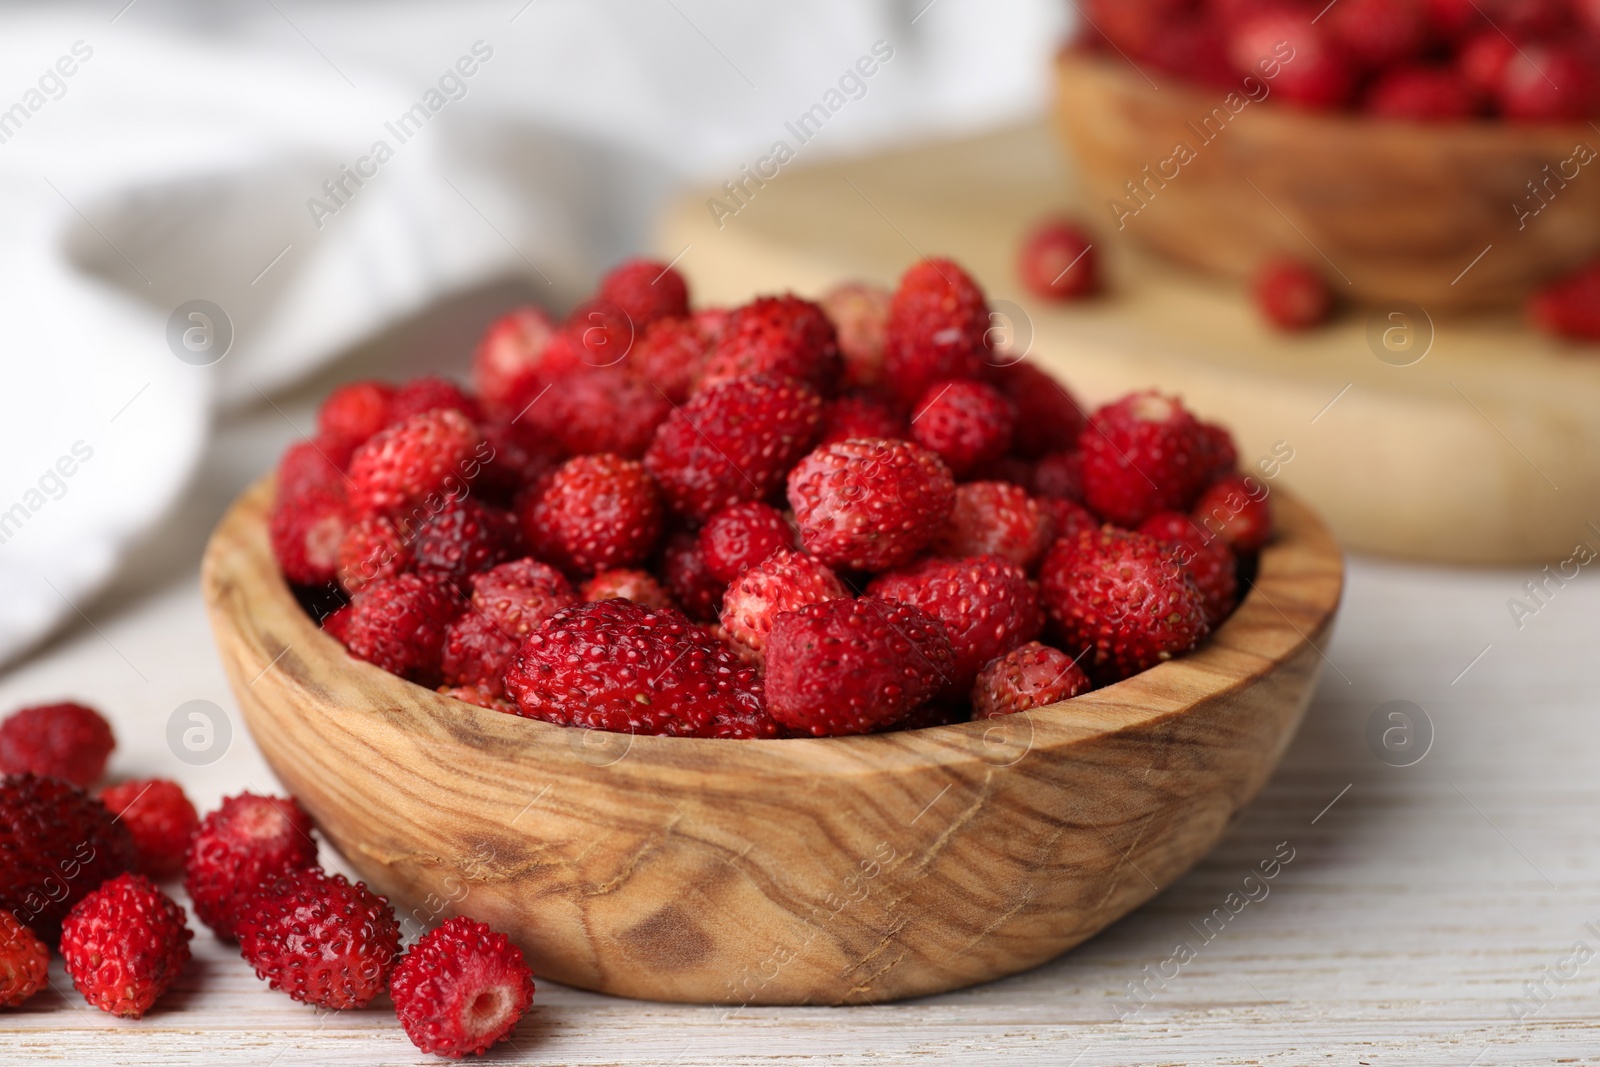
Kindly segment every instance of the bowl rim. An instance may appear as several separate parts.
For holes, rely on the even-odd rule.
[[[1285,490],[1274,487],[1275,535],[1260,554],[1257,573],[1234,611],[1197,650],[1076,698],[1004,717],[884,733],[825,738],[713,739],[608,733],[627,740],[628,761],[748,774],[754,761],[763,773],[807,777],[881,773],[899,766],[1009,766],[995,761],[1025,732],[1024,752],[1084,743],[1150,724],[1251,685],[1310,645],[1327,661],[1317,642],[1329,631],[1343,595],[1343,554],[1321,517]],[[418,727],[475,747],[540,759],[571,746],[572,731],[595,732],[483,708],[411,682],[352,656],[303,610],[278,568],[266,531],[276,475],[269,472],[236,498],[213,531],[201,563],[202,593],[220,652],[255,649],[261,671],[298,653],[282,674],[304,690],[303,706],[316,709],[338,691],[360,691],[365,698],[357,713],[414,716]],[[348,686],[331,687],[313,668],[325,666],[350,672]],[[265,641],[269,629],[284,636]]]

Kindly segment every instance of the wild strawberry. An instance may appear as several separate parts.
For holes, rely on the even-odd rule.
[[[1028,642],[989,662],[979,674],[972,691],[973,715],[975,719],[994,718],[1052,704],[1090,691],[1094,686],[1085,672],[1064,652],[1037,642]]]
[[[687,317],[661,318],[653,322],[635,342],[628,359],[628,369],[640,379],[657,390],[672,404],[681,404],[686,401],[701,373],[710,349],[710,340],[695,319]]]
[[[586,368],[561,379],[539,404],[540,423],[557,443],[570,454],[613,453],[633,460],[643,455],[657,429],[672,409],[668,399],[655,387],[614,367]]]
[[[864,282],[846,282],[835,286],[822,296],[819,302],[835,329],[845,368],[845,385],[854,388],[878,387],[883,377],[883,354],[892,293],[881,286]]]
[[[576,368],[576,358],[563,365],[544,357],[558,328],[549,315],[537,307],[524,306],[506,314],[490,325],[477,346],[472,368],[472,379],[475,388],[490,413],[507,420],[515,416],[548,384]],[[563,354],[572,355],[571,348],[565,348]]]
[[[1193,520],[1207,533],[1217,536],[1240,554],[1257,553],[1270,539],[1273,527],[1272,515],[1265,486],[1252,477],[1233,475],[1210,484],[1196,503],[1192,513]]]
[[[516,518],[505,511],[484,505],[470,498],[452,502],[421,525],[411,546],[414,567],[418,574],[440,578],[456,585],[463,583],[471,576],[520,554],[521,538]]]
[[[623,363],[645,325],[637,322],[619,305],[605,299],[594,299],[586,302],[573,309],[563,325],[561,332],[547,351],[559,351],[558,345],[563,341],[570,346],[579,363],[590,369],[617,368]]]
[[[662,510],[655,484],[641,463],[608,454],[580,456],[568,461],[526,499],[520,513],[524,535],[536,554],[570,571],[591,574],[598,570],[632,565],[645,559],[652,551],[662,528]]]
[[[675,607],[672,597],[655,576],[644,570],[634,569],[614,569],[600,572],[583,584],[578,595],[578,601],[595,601],[616,598],[629,600],[651,609]]]
[[[567,457],[556,442],[528,423],[511,423],[489,422],[480,427],[484,437],[483,460],[472,490],[484,500],[502,506],[509,504],[524,487],[533,483],[554,470]]]
[[[198,814],[177,783],[165,779],[128,780],[102,790],[98,796],[110,812],[128,828],[136,851],[138,871],[151,879],[164,880],[178,876],[183,872],[186,852],[199,824]]]
[[[1270,7],[1242,18],[1229,30],[1228,55],[1239,74],[1261,76],[1261,62],[1276,63],[1279,72],[1273,82],[1273,91],[1290,103],[1311,108],[1334,108],[1347,102],[1356,84],[1355,65],[1322,27],[1313,21],[1313,12],[1280,7]]]
[[[450,623],[446,631],[440,657],[440,675],[444,684],[441,688],[472,688],[494,698],[504,696],[503,679],[520,642],[504,633],[489,617],[470,610]]]
[[[1234,473],[1238,464],[1238,453],[1236,445],[1230,432],[1220,425],[1201,421],[1199,425],[1204,447],[1204,454],[1208,457],[1206,485]]]
[[[419,376],[401,383],[392,396],[389,414],[391,424],[401,423],[418,415],[432,411],[454,410],[475,423],[484,417],[479,403],[459,386],[445,379],[434,376]]]
[[[1157,36],[1142,57],[1142,62],[1177,75],[1194,84],[1232,90],[1239,88],[1240,78],[1230,62],[1228,54],[1228,39],[1223,27],[1203,17],[1179,16]]]
[[[720,619],[729,636],[747,648],[759,652],[764,649],[773,621],[779,614],[823,601],[850,597],[850,593],[832,570],[813,557],[787,549],[779,549],[760,563],[747,570],[728,586],[722,600]]]
[[[1076,541],[1057,540],[1045,557],[1040,576],[1041,591],[1050,617],[1064,639],[1064,651],[1091,649],[1085,661],[1091,673],[1108,681],[1121,680],[1193,648],[1208,632],[1202,595],[1173,552],[1146,535],[1110,528],[1081,534]]]
[[[1181,564],[1193,579],[1203,598],[1207,624],[1214,629],[1226,618],[1237,602],[1237,582],[1235,558],[1227,543],[1219,537],[1201,529],[1186,515],[1174,512],[1162,512],[1148,518],[1139,528],[1139,532],[1174,550]]]
[[[1100,521],[1082,505],[1074,501],[1048,498],[1041,498],[1036,501],[1049,522],[1050,542],[1062,538],[1074,538],[1086,530],[1097,530],[1101,525]]]
[[[62,918],[76,902],[107,879],[126,871],[134,862],[134,847],[127,830],[101,804],[67,781],[24,773],[0,778],[0,906],[48,942],[56,939]]]
[[[1051,452],[1076,449],[1078,436],[1087,423],[1087,417],[1077,399],[1061,382],[1025,359],[987,368],[984,378],[1010,400],[1017,413],[1013,447],[1016,453],[1027,459],[1037,459]]]
[[[291,499],[323,490],[330,490],[342,496],[348,483],[343,471],[355,448],[347,442],[336,439],[319,437],[314,439],[302,439],[289,446],[280,459],[276,473],[276,500]]]
[[[0,1007],[15,1007],[21,1005],[47,983],[50,954],[46,945],[30,930],[19,922],[10,911],[0,910]]]
[[[411,573],[402,574],[369,582],[351,599],[351,613],[345,627],[344,644],[351,654],[389,672],[430,687],[437,684],[441,652],[446,629],[464,608],[458,595],[447,582]]]
[[[318,436],[322,438],[339,440],[352,450],[392,422],[390,412],[394,388],[384,381],[362,380],[344,385],[331,392],[320,406],[317,415]]]
[[[626,600],[609,600],[564,608],[526,638],[506,675],[506,688],[526,716],[562,725],[635,733],[677,736],[715,736],[723,722],[764,720],[759,678],[740,664],[734,654],[674,609],[652,610]]]
[[[1477,111],[1477,99],[1457,73],[1447,68],[1412,66],[1390,70],[1379,76],[1367,92],[1364,108],[1367,113],[1377,117],[1402,121],[1423,122],[1455,121],[1470,117]]]
[[[913,404],[934,382],[979,377],[989,350],[990,312],[982,290],[961,267],[947,259],[926,259],[912,266],[904,274],[892,299],[884,349],[884,381],[905,405]]]
[[[8,716],[0,725],[0,774],[30,773],[60,778],[80,786],[88,786],[100,778],[116,742],[108,722],[94,709],[73,701],[22,708]]]
[[[259,796],[248,792],[224,799],[218,809],[205,816],[191,840],[185,860],[184,886],[199,920],[211,928],[219,940],[235,940],[239,916],[253,893],[265,882],[285,872],[311,866],[316,862],[317,847],[310,818],[292,798]]]
[[[63,923],[61,950],[67,973],[91,1005],[116,1016],[140,1018],[169,987],[189,962],[191,931],[186,927],[184,910],[140,874],[123,874],[107,882],[78,902]]]
[[[1008,454],[969,473],[968,478],[972,481],[996,481],[1016,486],[1025,490],[1030,490],[1034,480],[1035,471],[1033,463],[1014,454]]]
[[[983,481],[967,483],[956,488],[954,504],[947,522],[932,542],[931,550],[940,555],[957,558],[992,555],[1029,569],[1042,557],[1054,533],[1046,511],[1020,487],[1003,482]]]
[[[442,657],[446,680],[472,673],[476,677],[493,677],[492,689],[497,691],[510,655],[523,638],[557,611],[574,603],[577,599],[567,579],[556,569],[530,558],[504,563],[471,578],[470,608],[450,626]],[[489,664],[470,673],[466,659],[475,653],[478,664]],[[476,683],[455,680],[456,685]]]
[[[1196,499],[1211,465],[1204,438],[1194,417],[1176,400],[1148,391],[1131,394],[1099,409],[1079,438],[1083,457],[1084,501],[1089,509],[1107,521],[1132,528],[1158,510],[1186,510]]]
[[[980,669],[992,659],[1039,635],[1046,621],[1036,593],[1022,568],[991,555],[964,559],[926,558],[905,568],[881,574],[868,586],[867,594],[917,606],[942,622],[946,630],[954,656],[948,693],[963,696],[970,689]]]
[[[1258,310],[1268,323],[1282,330],[1291,331],[1303,330],[1323,323],[1329,318],[1333,307],[1333,293],[1321,275],[1300,261],[1283,256],[1265,262],[1257,271],[1252,280],[1252,294]]]
[[[1541,44],[1524,47],[1506,63],[1496,94],[1499,113],[1509,120],[1529,122],[1552,122],[1581,120],[1593,113],[1596,103],[1597,76],[1578,48],[1560,44]]]
[[[781,725],[820,737],[864,733],[892,725],[950,685],[954,670],[953,653],[943,624],[918,607],[874,597],[822,601],[775,617],[766,645],[765,691],[770,713]]]
[[[504,935],[475,920],[458,915],[420,938],[406,953],[394,970],[390,988],[397,1016],[408,1037],[422,1052],[455,1058],[470,1054],[480,1055],[508,1035],[530,1005],[536,990],[533,976],[519,949]]]
[[[1517,54],[1517,44],[1497,30],[1486,28],[1462,45],[1456,57],[1456,68],[1469,91],[1480,97],[1494,97],[1502,83],[1507,66]]]
[[[789,294],[773,297],[761,297],[733,311],[722,334],[706,360],[697,388],[702,390],[739,377],[758,374],[782,375],[804,383],[821,394],[833,393],[844,373],[834,328],[820,306]]]
[[[694,311],[690,317],[705,336],[709,345],[715,345],[726,331],[732,313],[730,309],[718,307],[708,307]]]
[[[1015,409],[997,389],[978,381],[948,381],[933,383],[916,405],[910,420],[911,439],[939,456],[955,477],[962,478],[973,470],[998,460],[1010,447],[1017,416]]]
[[[1527,317],[1538,328],[1550,334],[1582,340],[1600,340],[1600,261],[1596,261],[1544,287],[1530,297],[1527,304]]]
[[[1082,481],[1083,454],[1074,448],[1070,451],[1052,452],[1040,458],[1033,467],[1032,490],[1040,497],[1081,502],[1083,494]]]
[[[746,502],[723,509],[710,517],[699,533],[701,553],[709,570],[719,581],[730,582],[748,567],[759,563],[779,549],[794,547],[795,534],[784,515],[771,506],[757,502]]]
[[[935,454],[913,443],[880,439],[854,439],[823,446],[803,458],[788,475],[788,496],[805,550],[830,565],[873,571],[894,567],[909,561],[939,532],[951,512],[956,492],[950,472]]]
[[[689,298],[687,285],[681,274],[670,265],[651,260],[639,258],[624,261],[611,269],[600,282],[598,293],[600,299],[618,305],[640,329],[661,318],[689,315]]]
[[[320,621],[320,626],[322,630],[341,644],[345,643],[351,611],[347,603],[328,613]]]
[[[1022,246],[1018,258],[1017,271],[1025,287],[1036,295],[1046,299],[1068,301],[1092,294],[1099,289],[1099,270],[1092,239],[1081,227],[1067,220],[1051,220],[1036,225]]]
[[[468,418],[452,408],[424,412],[384,429],[356,450],[349,463],[349,501],[357,517],[375,514],[397,515],[425,502],[428,498],[458,492],[476,472],[483,438]]]
[[[364,1007],[386,988],[400,950],[400,929],[387,899],[369,891],[365,885],[313,866],[285,872],[262,886],[243,910],[238,930],[241,953],[259,977],[297,1001],[333,1010]]]
[[[849,394],[827,402],[823,409],[823,430],[818,446],[855,438],[876,438],[909,439],[909,428],[906,418],[881,401],[867,394]]]
[[[1341,0],[1326,12],[1326,21],[1320,20],[1332,41],[1357,63],[1371,70],[1384,70],[1418,58],[1430,43],[1428,18],[1420,0]]]
[[[821,428],[821,398],[811,389],[790,379],[756,375],[727,381],[702,390],[664,421],[643,460],[673,511],[693,523],[701,523],[721,509],[737,502],[766,499],[783,484],[784,474],[810,449]]]
[[[727,585],[712,575],[706,563],[696,534],[681,530],[668,539],[663,547],[660,572],[676,602],[691,619],[703,622],[715,621]]]
[[[276,559],[286,579],[291,583],[306,586],[322,585],[334,579],[338,561],[338,553],[349,518],[344,487],[331,483],[317,488],[303,488],[294,495],[279,494],[268,517],[268,537]]]
[[[398,526],[388,516],[374,515],[351,523],[344,528],[337,552],[337,580],[349,593],[355,593],[370,581],[391,577],[412,569],[411,545]]]

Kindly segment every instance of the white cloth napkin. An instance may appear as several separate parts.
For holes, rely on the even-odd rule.
[[[11,10],[0,23],[0,239],[0,395],[8,400],[0,431],[0,663],[14,656],[83,606],[114,571],[126,546],[174,504],[203,451],[215,412],[270,395],[363,337],[447,291],[517,271],[548,285],[553,301],[571,298],[608,262],[636,249],[661,198],[686,179],[735,177],[881,41],[895,53],[801,153],[810,158],[1005,119],[1037,108],[1063,17],[1051,0],[890,0],[748,5],[697,0],[519,0],[503,3],[250,3],[120,0]],[[206,365],[230,333],[227,355]]]

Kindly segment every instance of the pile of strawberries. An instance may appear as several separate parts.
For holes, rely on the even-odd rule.
[[[1153,391],[1127,396],[1088,415],[1059,382],[993,344],[990,311],[980,287],[953,261],[929,258],[909,268],[895,290],[845,283],[815,303],[793,295],[763,296],[737,308],[692,310],[684,278],[662,263],[630,260],[606,275],[596,296],[559,323],[529,306],[491,325],[475,354],[472,394],[440,379],[347,384],[325,400],[315,437],[291,446],[280,463],[269,535],[283,572],[328,632],[360,659],[478,705],[562,725],[658,735],[740,738],[844,735],[933,725],[1036,708],[1129,676],[1196,647],[1236,604],[1240,573],[1271,534],[1265,486],[1240,474],[1230,434]]]
[[[1487,115],[1518,122],[1578,121],[1600,113],[1600,3],[1588,0],[1288,0],[1088,0],[1079,47],[1125,56],[1150,68],[1221,90],[1239,90],[1242,78],[1266,79],[1273,97],[1306,108],[1356,110],[1381,118],[1419,122],[1452,121]]]
[[[261,978],[298,1001],[328,1009],[362,1008],[388,990],[404,1031],[422,1051],[453,1057],[482,1052],[507,1035],[532,1002],[534,982],[520,951],[504,936],[467,917],[451,918],[402,951],[400,925],[388,900],[319,867],[311,820],[293,799],[244,794],[228,798],[202,820],[177,783],[162,779],[124,781],[91,796],[83,789],[101,777],[115,740],[99,713],[79,703],[24,708],[0,723],[0,913],[0,1007],[20,1006],[47,983],[51,944],[58,947],[71,982],[91,1005],[117,1016],[139,1018],[170,988],[191,959],[186,911],[156,884],[181,876],[197,917],[222,940],[238,942],[241,953]]]

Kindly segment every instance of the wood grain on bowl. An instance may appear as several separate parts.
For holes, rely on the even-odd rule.
[[[243,495],[216,529],[203,560],[202,585],[220,655],[252,734],[275,771],[355,869],[418,923],[464,912],[513,934],[543,977],[624,996],[710,1003],[858,1003],[940,992],[1013,973],[1057,956],[1155,895],[1197,861],[1268,778],[1313,692],[1342,585],[1341,552],[1319,519],[1286,494],[1275,494],[1280,535],[1263,554],[1255,588],[1202,650],[1076,700],[1003,719],[868,737],[766,741],[651,738],[568,729],[468,706],[354,660],[302,612],[276,570],[265,530],[273,483],[266,478]]]
[[[1369,302],[1414,301],[1434,310],[1518,301],[1538,285],[1600,254],[1600,182],[1585,175],[1600,138],[1588,123],[1533,125],[1484,120],[1429,124],[1378,121],[1357,115],[1314,112],[1248,99],[1245,93],[1196,87],[1157,73],[1158,87],[1125,61],[1068,51],[1057,59],[1056,121],[1094,205],[1117,232],[1180,261],[1227,275],[1246,276],[1273,254],[1292,255],[1327,271],[1335,290]]]

